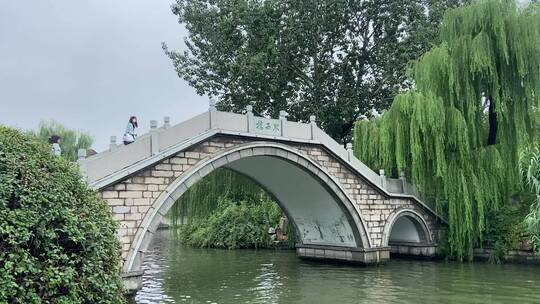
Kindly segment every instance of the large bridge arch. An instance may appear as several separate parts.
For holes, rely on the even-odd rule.
[[[340,183],[320,165],[296,149],[286,145],[274,142],[251,142],[220,151],[202,160],[173,180],[156,199],[144,216],[140,225],[137,229],[124,264],[124,272],[131,272],[139,269],[142,257],[162,219],[180,196],[191,186],[217,168],[226,167],[250,177],[273,195],[296,226],[300,234],[300,242],[304,245],[321,246],[334,249],[327,253],[334,258],[351,259],[364,260],[363,254],[357,254],[354,259],[350,251],[369,251],[372,247],[365,221],[355,207],[354,201]]]

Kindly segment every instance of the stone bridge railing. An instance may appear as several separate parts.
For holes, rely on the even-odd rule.
[[[414,186],[407,182],[403,175],[398,179],[385,177],[383,169],[377,174],[353,155],[352,144],[348,144],[344,147],[333,139],[317,126],[314,116],[310,116],[310,123],[304,123],[288,121],[285,112],[281,110],[279,119],[272,119],[255,116],[251,106],[247,106],[247,114],[238,114],[218,111],[211,105],[210,110],[174,126],[170,126],[169,119],[165,118],[163,126],[157,127],[157,121],[151,121],[151,131],[137,138],[134,143],[130,144],[128,154],[125,146],[116,144],[116,137],[112,136],[109,150],[86,158],[83,150],[79,159],[81,169],[85,175],[90,186],[96,189],[102,189],[112,182],[127,176],[153,163],[156,158],[171,155],[180,148],[187,148],[216,134],[220,134],[258,138],[262,140],[316,144],[323,146],[347,165],[358,172],[371,184],[390,196],[408,197],[415,200],[435,214],[435,205],[424,197]]]

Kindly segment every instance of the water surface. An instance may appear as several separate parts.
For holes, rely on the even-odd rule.
[[[308,304],[329,303],[540,303],[540,267],[513,264],[495,265],[484,263],[469,263],[393,260],[383,266],[358,267],[323,264],[303,261],[297,258],[294,251],[252,250],[215,250],[197,249],[183,246],[169,236],[169,231],[163,230],[158,232],[143,263],[145,274],[143,278],[143,288],[136,296],[136,303],[304,303]]]

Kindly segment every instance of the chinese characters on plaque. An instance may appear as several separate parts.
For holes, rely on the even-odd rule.
[[[281,136],[281,123],[279,120],[269,119],[259,117],[255,117],[253,118],[254,124],[253,132],[255,133],[264,134],[268,135]]]

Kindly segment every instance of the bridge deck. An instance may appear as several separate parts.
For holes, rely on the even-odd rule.
[[[283,116],[278,119],[270,119],[256,116],[249,110],[246,115],[218,111],[212,108],[209,111],[173,126],[154,127],[151,131],[139,137],[136,142],[127,146],[112,144],[109,150],[87,158],[79,158],[79,164],[90,186],[96,189],[102,189],[132,174],[218,134],[255,138],[268,141],[291,142],[320,145],[353,170],[357,172],[370,184],[389,197],[404,198],[412,199],[445,222],[444,218],[436,214],[434,203],[425,198],[417,189],[403,178],[397,179],[377,174],[353,155],[352,145],[348,144],[346,149],[334,140],[316,125],[314,116],[309,123],[302,123],[289,121]]]

